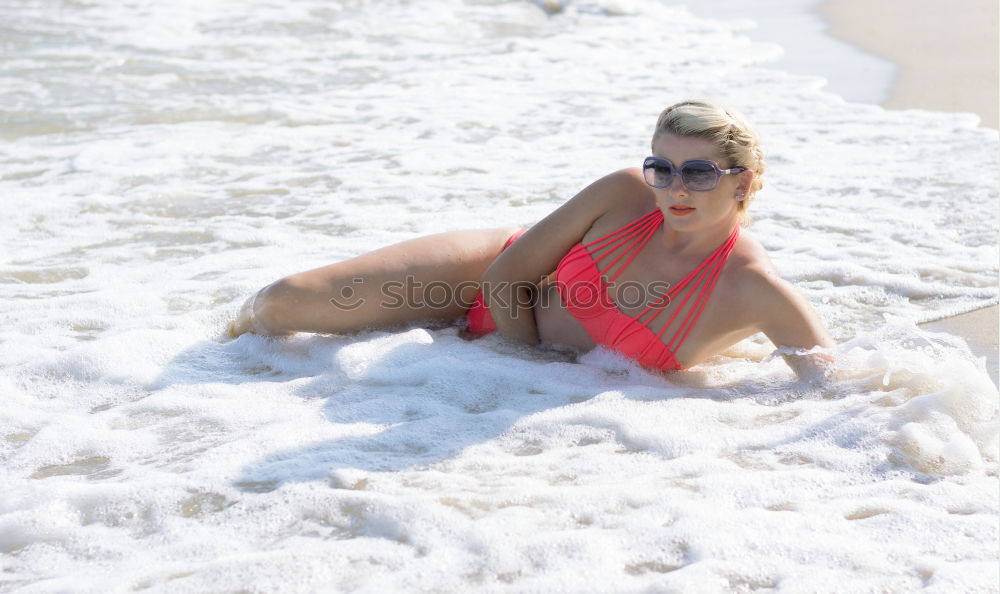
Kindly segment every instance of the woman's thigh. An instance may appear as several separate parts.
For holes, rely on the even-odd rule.
[[[450,320],[463,315],[473,302],[479,289],[479,281],[485,271],[502,250],[505,242],[517,230],[513,227],[440,233],[395,244],[344,261],[289,276],[265,288],[258,297],[257,318],[264,326],[277,332],[297,331],[320,332],[349,332],[371,327],[427,320]]]

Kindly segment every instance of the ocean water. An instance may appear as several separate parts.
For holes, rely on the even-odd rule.
[[[748,21],[695,15],[684,6],[651,1],[329,0],[9,0],[0,7],[0,463],[0,592],[389,592],[992,592],[997,590],[998,392],[960,337],[923,331],[914,324],[997,302],[998,135],[970,114],[890,111],[825,92],[822,79],[774,68],[782,49],[747,38]],[[601,174],[641,162],[659,109],[691,96],[727,100],[758,125],[769,163],[752,228],[784,275],[804,291],[838,342],[838,381],[815,385],[796,379],[763,336],[752,337],[697,368],[669,375],[653,374],[601,348],[575,360],[490,337],[468,343],[454,327],[372,331],[353,336],[223,337],[225,325],[249,293],[282,276],[423,234],[461,228],[532,224]]]
[[[681,0],[663,0],[669,4],[687,6],[695,15],[710,18],[723,17],[729,20],[743,21],[740,33],[760,44],[777,44],[781,54],[768,62],[769,67],[800,75],[822,76],[826,82],[824,89],[834,93],[849,101],[880,104],[888,99],[892,83],[898,72],[898,67],[891,61],[867,52],[836,37],[829,33],[829,26],[818,14],[825,0],[756,0],[749,2],[742,0],[709,0],[685,3]]]

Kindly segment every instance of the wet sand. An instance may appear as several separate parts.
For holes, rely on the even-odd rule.
[[[1000,385],[998,378],[998,366],[1000,362],[998,358],[998,317],[1000,313],[997,306],[992,306],[968,313],[920,325],[925,329],[937,332],[947,332],[965,338],[974,354],[986,357],[987,368],[994,383]]]
[[[955,0],[948,2],[929,0],[829,0],[820,7],[820,14],[830,25],[831,34],[897,64],[899,69],[884,106],[893,109],[915,108],[942,111],[965,111],[979,114],[982,126],[998,128],[998,3],[994,0]]]
[[[896,63],[899,69],[884,107],[892,109],[921,109],[947,111],[970,111],[979,115],[983,127],[998,128],[998,6],[994,0],[957,0],[945,3],[926,0],[899,2],[892,0],[829,0],[820,7],[820,14],[830,25],[831,34]],[[922,325],[929,330],[956,334],[966,339],[974,354],[986,357],[990,377],[998,385],[998,335],[1000,331],[1000,311],[996,305]]]

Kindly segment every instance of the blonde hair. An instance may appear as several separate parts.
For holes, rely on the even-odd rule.
[[[765,165],[759,137],[742,116],[734,110],[716,102],[699,100],[681,102],[668,107],[662,111],[657,121],[651,144],[663,133],[707,139],[715,145],[717,155],[727,163],[720,163],[721,167],[744,167],[754,172],[754,179],[746,194],[737,206],[740,226],[747,227],[751,220],[747,211],[757,192],[762,188]]]

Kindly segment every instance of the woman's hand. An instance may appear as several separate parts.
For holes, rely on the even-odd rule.
[[[753,303],[758,327],[782,353],[784,360],[800,378],[809,381],[822,381],[832,379],[835,360],[829,353],[811,350],[815,347],[832,348],[837,345],[806,298],[790,283],[781,278],[773,269],[755,272],[748,287],[747,303]]]

